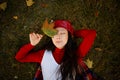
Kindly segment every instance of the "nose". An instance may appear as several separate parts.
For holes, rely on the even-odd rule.
[[[55,38],[60,39],[60,34],[57,34],[57,37]]]
[[[60,39],[61,37],[59,33],[58,33],[55,35],[56,39]]]

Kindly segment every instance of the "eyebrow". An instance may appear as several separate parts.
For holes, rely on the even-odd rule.
[[[58,31],[60,32],[64,33],[62,32],[66,33],[66,31]]]

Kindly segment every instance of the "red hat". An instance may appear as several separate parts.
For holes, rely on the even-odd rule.
[[[57,20],[54,22],[55,24],[54,28],[61,27],[66,29],[67,30],[73,35],[74,30],[70,22],[66,20]]]

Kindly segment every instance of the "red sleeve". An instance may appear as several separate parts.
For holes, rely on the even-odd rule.
[[[20,49],[17,53],[15,57],[18,61],[23,62],[37,62],[41,63],[42,58],[43,56],[44,50],[42,50],[35,52],[29,52],[35,47],[30,44],[27,44],[22,47]]]
[[[91,47],[94,42],[94,40],[96,36],[96,31],[95,30],[81,29],[83,30],[79,30],[75,31],[75,36],[77,37],[81,37],[82,38],[82,42],[80,44],[78,48],[78,55],[81,57],[85,57],[88,52],[89,51]]]

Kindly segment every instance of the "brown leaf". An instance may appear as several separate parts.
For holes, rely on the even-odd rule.
[[[102,51],[102,49],[100,48],[95,48],[96,51]]]
[[[4,2],[0,4],[0,9],[5,10],[7,7],[7,2]]]
[[[32,6],[34,3],[34,1],[32,0],[26,0],[27,7],[28,6]]]
[[[42,30],[47,36],[52,37],[56,34],[57,34],[57,30],[54,29],[54,23],[53,22],[49,24],[48,21],[48,19],[46,19],[43,24],[42,29]]]

